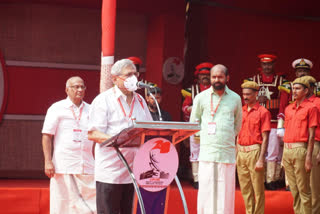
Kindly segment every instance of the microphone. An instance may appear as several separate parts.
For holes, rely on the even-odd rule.
[[[145,88],[150,89],[154,88],[154,86],[147,84],[146,84],[141,81],[139,82],[137,82],[137,87],[140,88]]]

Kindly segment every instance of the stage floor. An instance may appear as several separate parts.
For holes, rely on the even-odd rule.
[[[49,214],[49,180],[32,180],[0,179],[0,214]],[[294,214],[292,207],[293,200],[290,192],[284,191],[266,191],[265,214]],[[183,214],[184,212],[181,199],[177,187],[173,184],[171,188],[169,197],[168,214]],[[197,198],[197,191],[187,182],[182,182],[183,187],[188,206],[189,214],[196,214]],[[235,214],[245,214],[245,211],[243,199],[239,190],[237,190],[236,195]]]

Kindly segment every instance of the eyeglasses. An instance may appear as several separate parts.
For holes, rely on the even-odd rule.
[[[78,90],[80,89],[85,90],[86,88],[86,86],[82,85],[74,85],[72,86],[68,86],[71,88]]]
[[[134,76],[139,77],[139,74],[141,73],[137,72],[132,72],[124,75],[120,75],[122,76],[128,78],[126,77],[131,77],[132,75],[136,75]]]

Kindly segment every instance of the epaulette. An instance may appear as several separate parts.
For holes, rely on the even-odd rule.
[[[190,96],[191,97],[192,96],[191,92],[191,88],[186,88],[188,89],[182,89],[181,92],[182,96],[185,97]]]
[[[251,81],[253,81],[253,80],[252,76],[251,78],[244,79],[243,83],[244,82]]]
[[[284,81],[282,85],[278,86],[278,90],[281,91],[283,91],[289,94],[290,94],[291,90],[291,83],[288,81]]]

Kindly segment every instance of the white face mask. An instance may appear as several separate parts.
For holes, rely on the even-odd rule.
[[[137,83],[138,81],[136,76],[134,75],[131,76],[125,79],[124,84],[125,88],[129,91],[136,91],[137,89]]]

